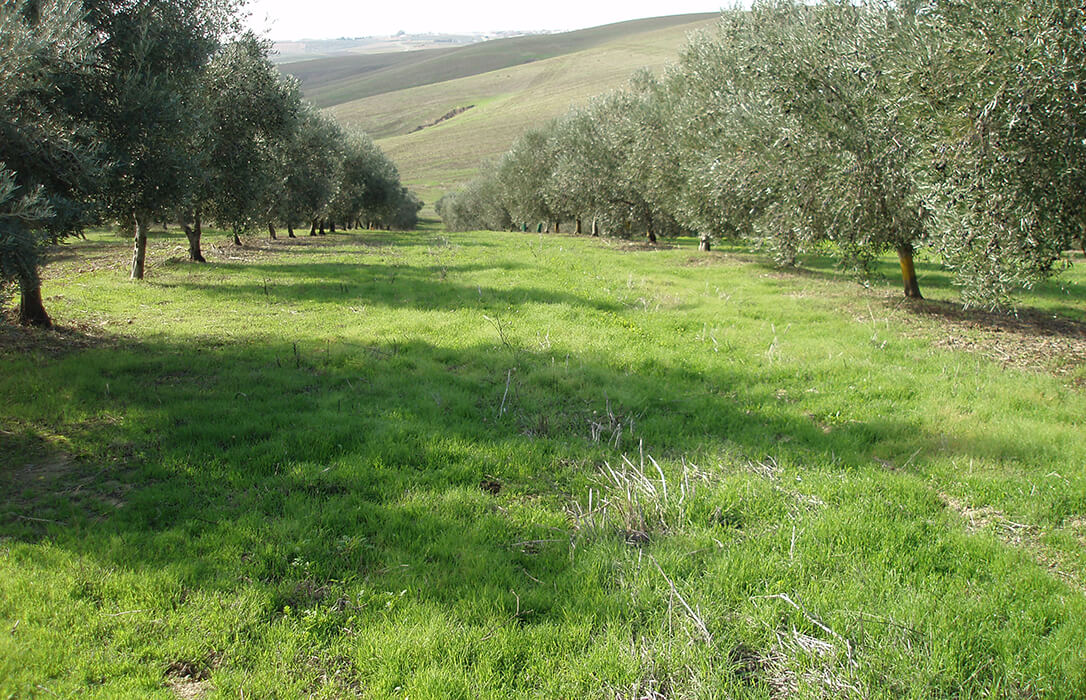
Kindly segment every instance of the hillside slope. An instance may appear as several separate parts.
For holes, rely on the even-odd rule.
[[[695,15],[682,15],[635,20],[554,35],[532,35],[489,41],[456,48],[441,48],[390,54],[346,56],[284,64],[280,69],[299,79],[307,99],[323,108],[391,92],[462,78],[587,50],[642,35],[715,18],[715,13]]]
[[[404,183],[421,194],[427,204],[471,178],[486,161],[503,153],[521,133],[567,111],[571,105],[587,102],[592,97],[624,85],[634,71],[644,67],[657,72],[676,59],[690,32],[713,26],[715,15],[685,15],[685,21],[649,31],[627,31],[621,37],[594,47],[520,65],[455,79],[386,93],[339,104],[327,110],[342,123],[366,129],[399,166]],[[465,107],[472,107],[451,118],[441,118]]]

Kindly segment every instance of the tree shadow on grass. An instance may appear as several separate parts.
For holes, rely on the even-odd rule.
[[[410,490],[476,491],[487,477],[522,495],[568,494],[589,469],[637,449],[638,442],[659,459],[717,459],[723,450],[845,472],[871,466],[873,455],[903,465],[912,449],[941,450],[941,437],[894,417],[829,426],[771,394],[776,377],[723,370],[704,375],[654,362],[632,372],[593,357],[486,346],[452,349],[421,342],[369,345],[346,343],[298,346],[275,344],[197,348],[151,343],[60,358],[39,370],[72,415],[100,416],[57,425],[27,419],[8,431],[7,453],[36,455],[8,473],[22,488],[5,490],[3,534],[28,542],[49,536],[89,556],[102,556],[99,538],[121,530],[149,540],[146,548],[115,551],[118,566],[148,557],[156,566],[176,555],[153,544],[156,531],[216,531],[237,520],[278,520],[299,538],[311,525],[289,522],[292,509],[301,508],[303,520],[324,518],[326,500],[334,497],[337,512],[384,507],[367,537],[382,537],[394,503]],[[1048,448],[1024,438],[990,435],[977,447],[1027,459],[1042,460]],[[339,530],[307,545],[329,555]],[[85,514],[71,497],[75,485],[93,507]],[[59,466],[36,482],[35,460]],[[63,434],[64,450],[50,452],[50,434]],[[124,505],[115,511],[98,507],[115,501]],[[84,367],[73,381],[71,362]],[[351,572],[337,568],[327,573],[334,578]],[[225,587],[234,573],[224,579],[205,571]],[[371,552],[383,566],[389,556]]]
[[[1060,313],[1074,320],[1083,320],[1083,311],[1086,307],[1086,285],[1077,283],[1062,276],[1058,275],[1026,292],[1022,296],[1044,303],[1054,310],[1047,313]],[[959,291],[951,272],[935,261],[920,259],[915,264],[921,289],[925,293],[932,292],[931,296],[957,298]],[[897,260],[883,256],[875,261],[871,270],[871,278],[892,287],[900,288],[901,271]],[[804,256],[803,263],[804,269],[824,274],[831,278],[840,279],[844,274],[833,258],[825,256]],[[1020,306],[1013,312],[987,314],[993,319],[1002,315],[1039,313],[1044,314],[1044,310],[1033,309],[1028,306]],[[947,300],[941,302],[949,306],[955,306],[954,301]]]
[[[285,229],[278,232],[276,240],[266,236],[246,236],[242,238],[245,247],[266,250],[270,252],[302,252],[307,249],[321,253],[330,252],[336,249],[367,248],[388,248],[407,249],[423,247],[429,248],[451,244],[446,232],[429,230],[407,231],[384,231],[357,229],[314,235],[310,235],[308,230],[297,229],[294,238],[290,238]],[[494,248],[499,244],[482,240],[457,238],[454,246],[469,248]]]
[[[959,293],[949,272],[936,263],[920,261],[916,263],[922,293],[937,297],[918,300],[906,299],[902,294],[885,298],[884,306],[922,316],[932,317],[959,324],[966,324],[996,332],[1012,332],[1027,335],[1081,338],[1086,332],[1086,285],[1063,281],[1057,277],[1029,291],[1028,297],[1047,304],[1046,309],[1022,304],[1009,311],[988,311],[964,308],[960,302],[942,297]],[[755,264],[781,278],[804,278],[835,282],[850,277],[831,257],[805,255],[801,266],[785,267],[772,265],[763,257],[740,253],[728,257]],[[888,288],[900,288],[900,270],[895,260],[879,259],[871,270],[871,279]]]
[[[448,241],[442,232],[429,231],[397,232],[355,230],[309,237],[308,230],[297,230],[295,238],[289,238],[284,228],[277,239],[261,236],[244,236],[242,247],[234,246],[229,232],[209,228],[204,231],[202,246],[211,263],[215,264],[224,258],[259,258],[268,255],[344,256],[354,249],[371,251],[387,249],[398,254],[414,248],[443,248]],[[46,271],[50,265],[77,262],[92,266],[104,259],[119,264],[126,262],[129,235],[124,232],[94,231],[95,236],[89,240],[70,239],[61,244],[50,247],[45,257]],[[181,251],[187,249],[188,241],[183,233],[175,227],[167,231],[153,230],[149,237],[149,252],[153,257],[162,254],[164,248]],[[497,247],[496,243],[474,240],[456,240],[455,247],[484,248]],[[175,257],[170,260],[177,263],[188,261],[186,257]]]
[[[1012,333],[1031,336],[1044,336],[1081,339],[1086,339],[1086,323],[1075,319],[1030,307],[1021,307],[1014,313],[991,312],[975,309],[964,309],[961,304],[942,300],[926,300],[909,301],[906,306],[912,313],[958,324],[967,324],[990,331]],[[886,305],[896,308],[901,307],[901,301],[887,300]]]
[[[523,304],[562,304],[605,311],[616,311],[622,308],[619,304],[602,302],[575,294],[519,284],[505,289],[477,284],[461,284],[456,281],[458,275],[480,272],[512,272],[526,268],[518,263],[497,262],[485,264],[450,265],[400,265],[384,263],[306,263],[297,265],[265,263],[234,264],[216,263],[218,269],[244,271],[253,283],[224,285],[216,281],[198,282],[154,281],[159,285],[207,295],[216,299],[232,298],[243,301],[266,300],[271,303],[318,302],[332,304],[348,303],[386,306],[390,308],[411,307],[424,310],[455,310],[469,308],[493,309]]]
[[[117,250],[122,241],[119,237],[111,240],[86,240],[72,239],[50,247],[48,252],[44,255],[45,265],[74,261],[82,261],[89,257],[94,258]]]
[[[16,310],[0,309],[0,359],[28,354],[38,354],[52,358],[60,357],[88,349],[116,345],[116,339],[102,332],[101,328],[92,324],[83,322],[71,326],[61,325],[46,329],[19,325]]]

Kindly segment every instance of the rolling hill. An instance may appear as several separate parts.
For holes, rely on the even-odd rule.
[[[385,53],[400,53],[437,48],[450,49],[500,37],[480,33],[464,34],[411,34],[401,33],[396,35],[330,39],[306,39],[274,42],[272,60],[278,64],[284,64],[321,59]],[[520,36],[523,32],[509,32],[509,36]]]
[[[505,151],[520,133],[567,111],[569,107],[620,86],[640,67],[658,71],[675,60],[689,33],[713,26],[716,13],[637,20],[563,34],[522,36],[455,48],[313,60],[281,66],[284,71],[298,78],[308,99],[323,107],[345,125],[356,126],[371,134],[399,166],[404,183],[420,193],[429,206],[440,195],[471,178],[484,163]]]

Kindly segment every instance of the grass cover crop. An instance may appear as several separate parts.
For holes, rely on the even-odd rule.
[[[1086,695],[1086,433],[1084,287],[1080,270],[1034,292],[1017,318],[958,313],[946,279],[934,265],[918,265],[929,301],[901,302],[889,260],[883,278],[861,288],[816,259],[803,271],[778,271],[741,248],[698,254],[693,239],[656,249],[608,241],[528,234],[363,233],[212,248],[208,265],[185,264],[182,236],[152,245],[147,283],[124,279],[125,241],[100,232],[55,253],[42,289],[60,331],[3,330],[0,345],[0,697],[291,697],[486,698],[1081,697]]]

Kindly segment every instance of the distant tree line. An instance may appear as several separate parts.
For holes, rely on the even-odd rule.
[[[134,226],[131,278],[143,279],[148,230],[154,221],[178,221],[188,237],[190,259],[200,263],[202,222],[210,220],[230,231],[240,245],[239,234],[265,226],[273,239],[279,224],[292,237],[297,226],[316,236],[337,226],[414,229],[422,203],[402,186],[395,166],[365,134],[345,130],[302,100],[296,82],[281,75],[269,59],[270,43],[240,29],[240,0],[14,0],[0,4],[0,282],[20,285],[20,323],[47,326],[51,324],[41,299],[39,272],[42,249],[94,224],[113,220]]]
[[[1086,10],[1079,0],[822,0],[758,0],[751,9],[725,10],[716,29],[691,38],[676,65],[659,78],[639,73],[626,89],[600,98],[524,135],[483,175],[437,203],[449,229],[550,230],[567,223],[578,233],[655,237],[697,233],[704,251],[719,239],[740,239],[757,243],[787,265],[803,252],[831,251],[847,266],[862,270],[887,251],[899,254],[906,297],[921,297],[912,257],[919,248],[932,251],[953,274],[967,304],[996,306],[1069,265],[1067,251],[1086,234]]]

